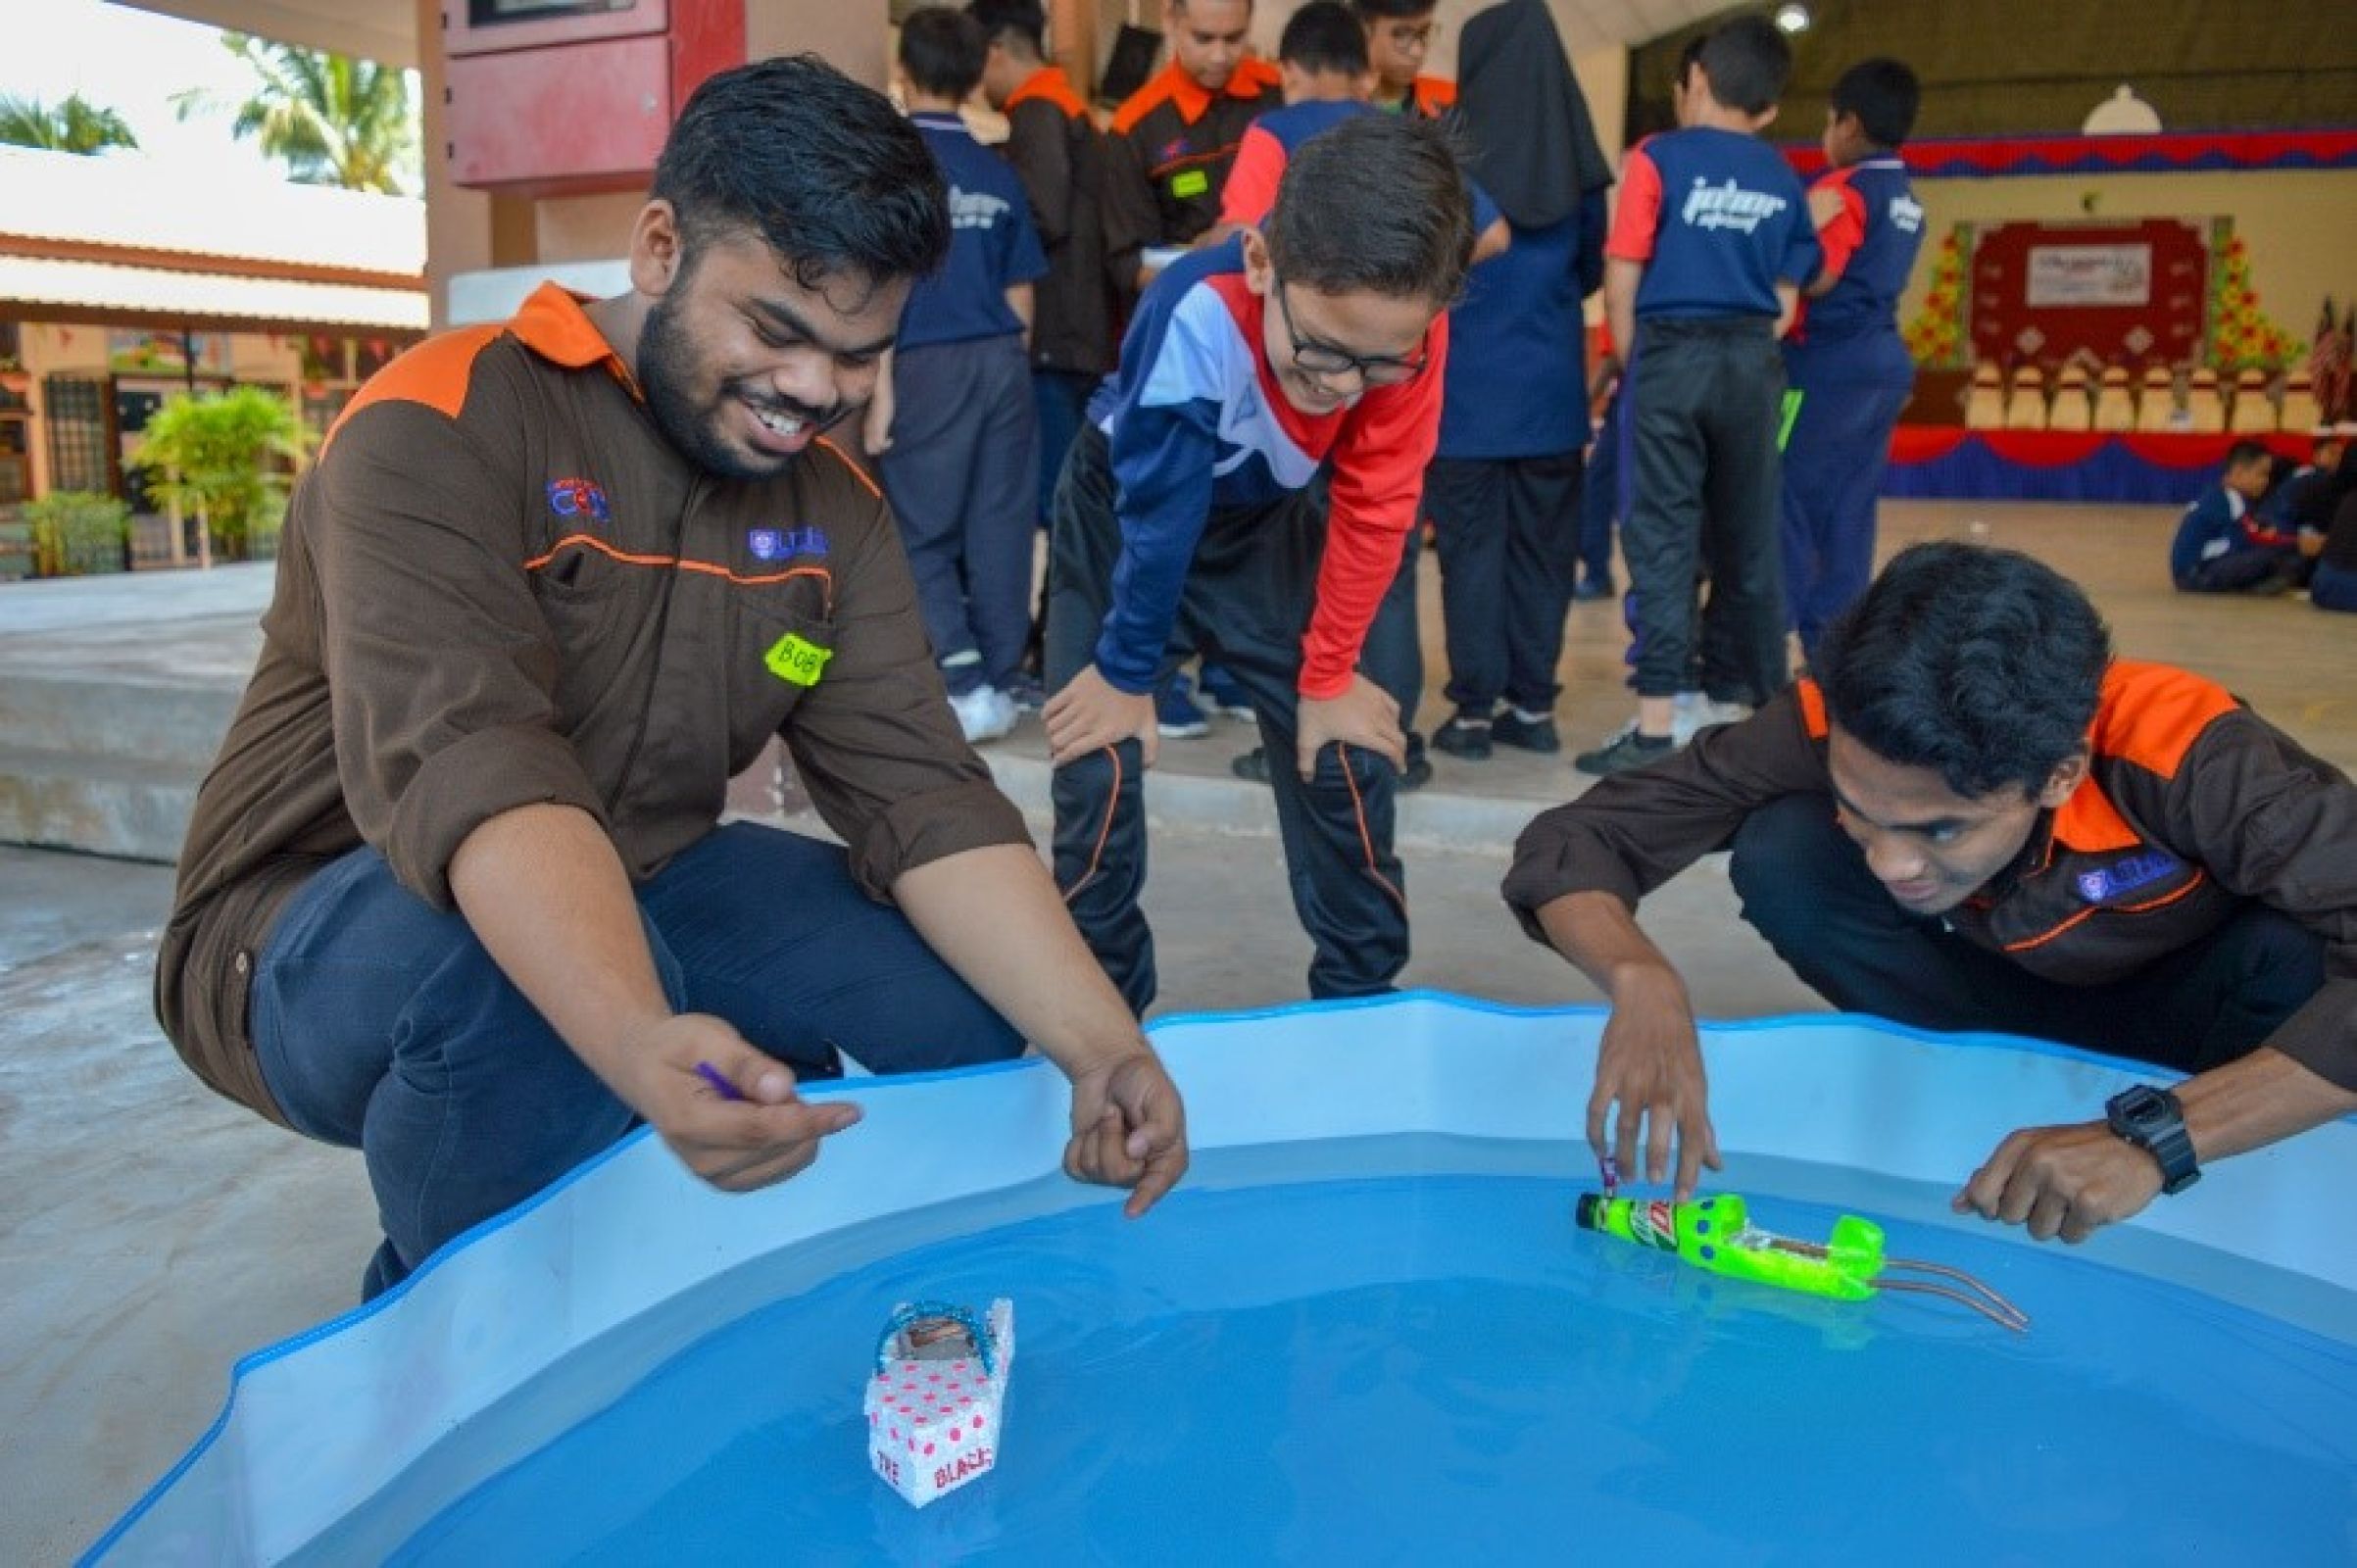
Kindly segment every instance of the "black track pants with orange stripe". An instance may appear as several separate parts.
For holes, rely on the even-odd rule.
[[[1315,998],[1359,996],[1386,992],[1409,956],[1403,871],[1393,848],[1397,772],[1387,760],[1354,747],[1327,746],[1307,781],[1293,766],[1301,636],[1312,606],[1325,518],[1322,493],[1314,489],[1272,507],[1213,513],[1185,584],[1173,644],[1200,649],[1232,671],[1251,698],[1272,764],[1272,790],[1296,911],[1315,949],[1306,979]],[[1146,879],[1147,842],[1139,748],[1131,741],[1060,767],[1054,782],[1056,877],[1082,935],[1133,1008],[1142,1014],[1156,993],[1152,935],[1137,903]],[[1072,446],[1056,499],[1046,643],[1046,684],[1053,693],[1090,664],[1107,608],[1120,538],[1104,434],[1089,427]]]

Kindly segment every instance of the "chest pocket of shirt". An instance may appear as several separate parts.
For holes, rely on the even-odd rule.
[[[731,704],[730,747],[742,766],[832,674],[835,630],[824,601],[823,581],[816,581],[774,599],[741,601],[737,608],[729,656],[729,688],[738,698]]]

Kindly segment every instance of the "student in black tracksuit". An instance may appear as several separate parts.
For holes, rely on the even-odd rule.
[[[1710,34],[1687,77],[1684,126],[1630,150],[1606,258],[1606,309],[1615,342],[1625,345],[1622,547],[1637,598],[1636,724],[1576,760],[1581,770],[1604,775],[1644,763],[1671,748],[1676,695],[1687,688],[1694,643],[1696,567],[1707,564],[1711,604],[1699,637],[1704,694],[1715,704],[1754,706],[1787,685],[1779,533],[1780,477],[1776,444],[1785,377],[1776,342],[1822,257],[1798,178],[1783,157],[1755,134],[1771,121],[1791,69],[1790,47],[1772,23],[1745,16]]]
[[[1143,1013],[1156,991],[1151,935],[1138,906],[1147,868],[1142,771],[1155,753],[1154,690],[1175,633],[1223,661],[1250,692],[1265,747],[1297,909],[1315,946],[1308,987],[1319,998],[1385,992],[1408,957],[1404,878],[1391,845],[1395,786],[1405,756],[1397,704],[1361,664],[1415,514],[1421,475],[1437,441],[1447,356],[1446,307],[1461,285],[1473,242],[1470,199],[1445,133],[1430,123],[1369,113],[1309,140],[1290,160],[1268,223],[1183,258],[1152,284],[1060,481],[1053,542],[1046,722],[1055,766],[1055,870],[1076,923],[1123,995]]]

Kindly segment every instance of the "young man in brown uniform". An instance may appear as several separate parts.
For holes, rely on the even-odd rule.
[[[1284,104],[1278,69],[1249,52],[1252,0],[1166,0],[1163,18],[1173,59],[1118,108],[1110,125],[1104,203],[1108,270],[1124,299],[1134,299],[1141,287],[1142,253],[1147,247],[1188,245],[1218,220],[1222,189],[1244,131],[1259,114]]]
[[[798,1078],[832,1075],[843,1054],[883,1072],[1012,1057],[1028,1036],[1072,1079],[1072,1174],[1134,1187],[1141,1213],[1185,1168],[1178,1096],[1072,927],[1017,815],[961,739],[932,662],[891,516],[873,489],[819,433],[864,402],[911,283],[939,263],[950,235],[944,184],[920,137],[882,99],[810,57],[749,66],[707,82],[674,127],[632,237],[630,294],[591,303],[544,286],[510,323],[444,334],[398,360],[358,394],[293,499],[262,660],[197,806],[160,962],[157,1006],[169,1036],[208,1085],[305,1134],[365,1150],[386,1235],[364,1287],[374,1296],[464,1230],[526,1197],[644,1120],[708,1183],[744,1191],[795,1175],[858,1110],[797,1098]],[[747,824],[717,827],[728,779],[782,735],[815,803],[848,849]]]
[[[1636,902],[1706,853],[1730,847],[1743,915],[1834,1006],[1938,1030],[2010,1032],[2135,1057],[2192,1074],[2174,1094],[2142,1085],[2113,1099],[2100,1120],[2012,1132],[1955,1197],[1954,1207],[2074,1242],[2196,1180],[2200,1165],[2283,1139],[2357,1109],[2357,786],[2206,679],[2165,666],[2113,660],[2105,626],[2080,590],[2027,556],[1935,543],[1904,551],[1821,641],[1815,673],[1743,722],[1703,732],[1686,752],[1605,780],[1526,829],[1503,892],[1527,929],[1579,965],[1612,1000],[1588,1114],[1588,1138],[1633,1170],[1643,1129],[1649,1179],[1664,1179],[1675,1130],[1679,1198],[1719,1162],[1692,1012],[1682,980],[1633,921]]]

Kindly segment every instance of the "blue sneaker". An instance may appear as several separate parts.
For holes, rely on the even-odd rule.
[[[1202,694],[1212,710],[1225,716],[1238,721],[1255,721],[1256,714],[1241,682],[1222,665],[1206,661],[1201,665],[1200,676]]]
[[[1173,676],[1156,690],[1154,698],[1157,731],[1161,737],[1172,739],[1200,738],[1209,733],[1208,717],[1193,697],[1193,682],[1187,675],[1179,674]]]

